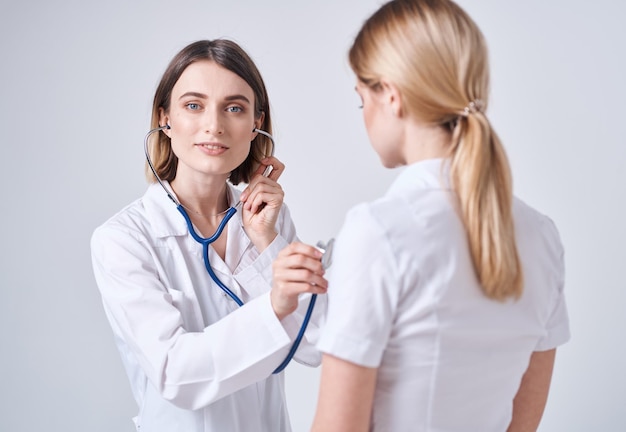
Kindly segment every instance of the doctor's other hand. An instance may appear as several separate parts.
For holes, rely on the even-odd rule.
[[[245,232],[260,253],[273,241],[277,234],[275,226],[283,202],[284,192],[277,181],[280,176],[284,171],[285,165],[274,157],[269,157],[262,160],[248,185],[242,192],[240,199],[243,205],[242,218]],[[263,176],[264,171],[271,165],[272,169],[267,177]]]
[[[326,293],[328,285],[327,281],[323,276],[325,272],[321,262],[322,253],[315,247],[299,242],[293,242],[281,251],[273,263],[273,282],[270,294],[271,303],[275,313],[280,320],[295,311],[298,305],[298,296],[303,293],[322,294]]]

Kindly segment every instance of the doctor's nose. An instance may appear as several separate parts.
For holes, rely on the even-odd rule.
[[[207,110],[203,117],[203,128],[205,133],[216,136],[224,133],[224,129],[223,122],[221,118],[220,113],[215,110]]]

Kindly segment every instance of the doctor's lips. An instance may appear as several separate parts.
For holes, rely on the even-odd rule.
[[[203,142],[201,143],[197,143],[194,145],[198,146],[203,147],[210,150],[219,150],[224,149],[222,150],[227,150],[230,148],[218,142]]]

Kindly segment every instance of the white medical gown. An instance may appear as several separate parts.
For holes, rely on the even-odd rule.
[[[284,392],[284,373],[271,374],[286,356],[300,327],[310,296],[302,295],[298,311],[281,321],[276,317],[270,303],[271,263],[281,249],[297,238],[287,207],[283,205],[276,227],[279,234],[270,246],[259,254],[244,232],[239,211],[228,223],[225,263],[210,247],[210,262],[220,280],[244,301],[241,308],[211,280],[204,265],[201,245],[190,236],[184,219],[160,186],[155,184],[150,186],[144,196],[128,206],[95,230],[91,242],[94,273],[108,319],[139,409],[135,422],[137,430],[153,432],[172,431],[286,432],[291,431]],[[321,357],[313,345],[317,341],[318,322],[326,306],[325,296],[318,296],[315,311],[295,359],[302,363],[317,366]],[[240,191],[229,185],[231,206],[238,202]]]

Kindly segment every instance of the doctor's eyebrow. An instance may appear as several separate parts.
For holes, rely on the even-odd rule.
[[[208,97],[208,96],[202,93],[196,92],[186,92],[179,97],[179,100],[184,98],[187,97],[194,97],[202,99],[207,99]]]
[[[237,94],[233,95],[225,97],[225,100],[228,101],[240,101],[245,102],[249,104],[251,103],[249,99],[245,96],[240,94]]]
[[[245,102],[249,104],[251,103],[249,99],[245,96],[241,94],[230,95],[225,97],[224,100],[229,101],[240,101]],[[179,100],[188,97],[195,97],[201,99],[208,99],[208,96],[205,94],[197,92],[187,92],[179,97]]]

